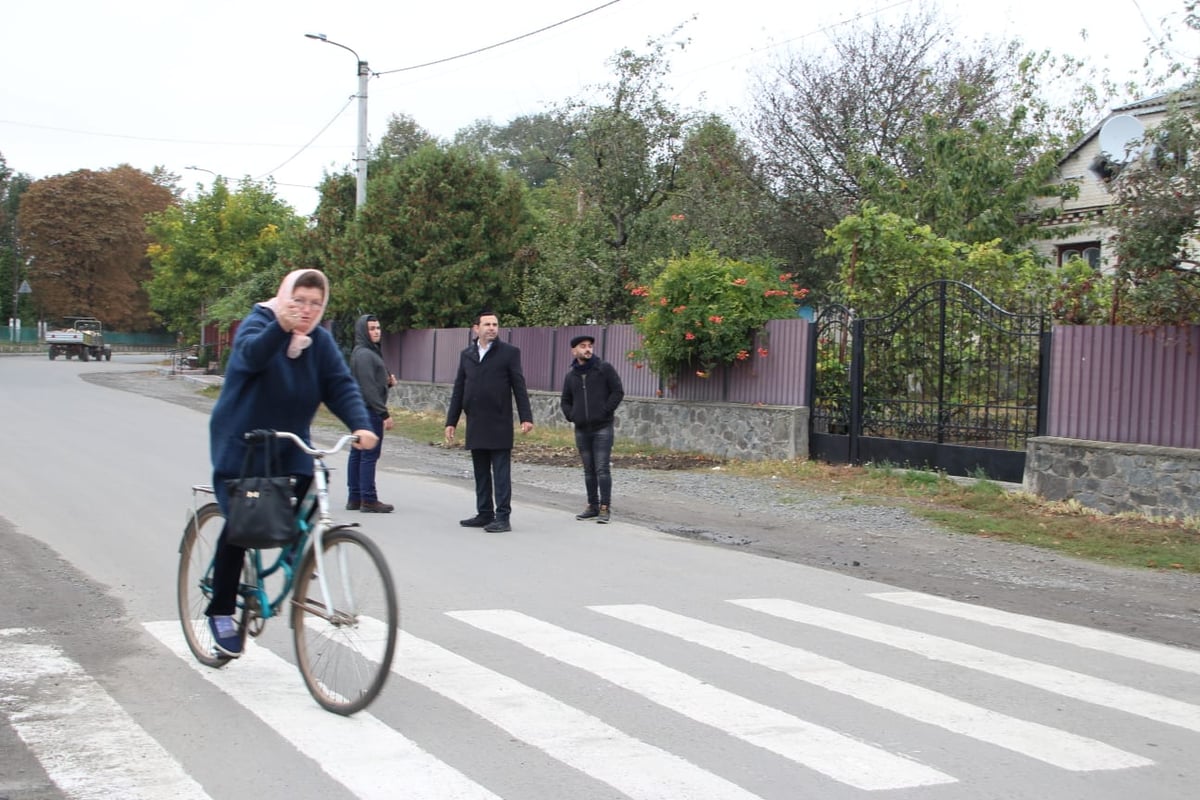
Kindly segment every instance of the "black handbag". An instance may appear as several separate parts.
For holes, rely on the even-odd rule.
[[[229,497],[226,537],[226,543],[235,547],[262,549],[285,547],[293,543],[299,534],[295,516],[294,477],[280,474],[275,449],[276,436],[271,431],[256,431],[245,435],[252,442],[247,446],[241,477],[226,481]],[[255,447],[253,441],[261,441],[265,450],[265,476],[250,475]]]

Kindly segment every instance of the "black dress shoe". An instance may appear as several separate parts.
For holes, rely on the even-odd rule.
[[[484,527],[492,523],[495,518],[491,516],[477,515],[468,519],[460,520],[459,524],[464,527]]]
[[[498,518],[484,526],[484,531],[489,533],[508,532],[512,530],[509,521],[505,519]]]

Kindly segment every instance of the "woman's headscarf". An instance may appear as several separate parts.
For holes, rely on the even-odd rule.
[[[323,285],[323,305],[317,312],[310,325],[302,330],[299,323],[293,329],[287,352],[289,358],[296,359],[311,343],[311,338],[307,335],[319,324],[329,300],[329,283],[327,278],[321,271],[313,269],[301,269],[291,272],[285,276],[275,297],[258,304],[270,309],[277,317],[286,309],[294,294],[296,282],[301,275],[312,272],[320,276]]]

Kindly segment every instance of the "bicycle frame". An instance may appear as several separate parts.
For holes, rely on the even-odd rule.
[[[263,550],[246,550],[254,571],[254,585],[242,584],[239,588],[239,608],[252,601],[258,624],[257,635],[267,620],[279,614],[281,607],[292,591],[295,565],[300,561],[311,541],[317,569],[317,579],[325,609],[337,608],[338,604],[332,603],[325,575],[323,538],[325,533],[336,528],[356,527],[359,523],[335,523],[330,512],[328,479],[330,471],[324,460],[325,456],[338,452],[349,441],[356,440],[352,435],[344,436],[331,450],[318,450],[310,447],[295,435],[285,432],[273,432],[277,437],[291,439],[314,459],[313,481],[299,505],[296,520],[298,535],[294,543],[279,550],[273,563],[264,568]],[[192,487],[193,494],[192,521],[199,520],[200,495],[216,496],[212,485],[197,484]],[[283,570],[283,585],[272,599],[265,582],[279,570]],[[204,591],[210,595],[212,566],[210,562],[203,581]],[[342,622],[322,609],[309,609],[312,613],[325,617],[335,624]],[[346,608],[355,607],[347,585]]]

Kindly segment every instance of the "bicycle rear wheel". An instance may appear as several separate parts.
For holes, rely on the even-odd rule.
[[[365,708],[379,694],[390,671],[399,625],[399,607],[391,574],[381,551],[373,541],[353,530],[341,529],[325,532],[322,542],[323,576],[332,608],[327,607],[317,570],[315,545],[307,550],[297,570],[291,604],[291,622],[298,664],[305,682],[314,699],[326,710],[347,716]]]
[[[177,601],[180,619],[186,643],[197,660],[210,667],[223,667],[231,658],[216,651],[205,612],[211,597],[213,559],[218,539],[224,527],[224,518],[217,503],[208,503],[197,510],[186,526],[180,546],[180,557],[177,580]]]

